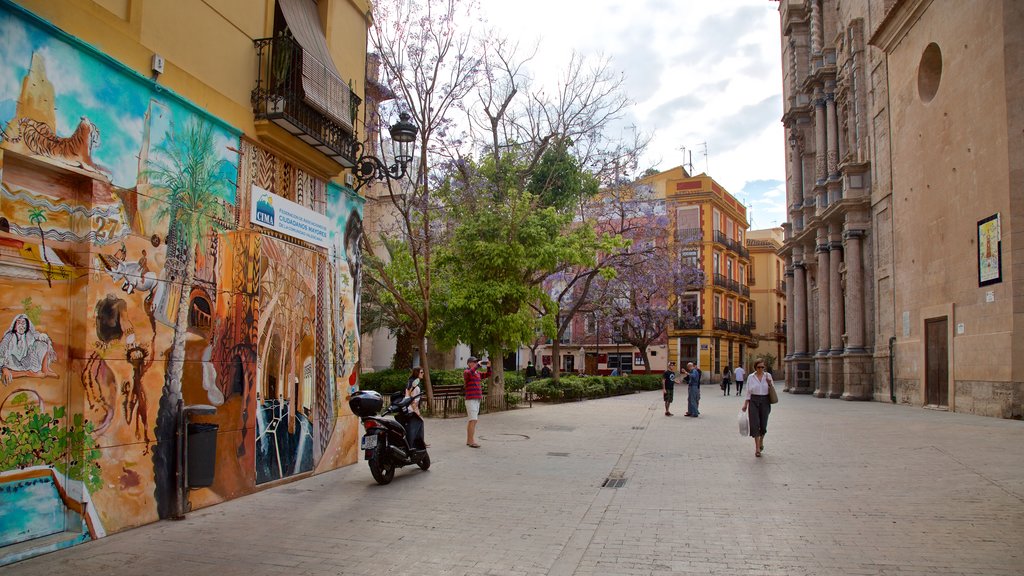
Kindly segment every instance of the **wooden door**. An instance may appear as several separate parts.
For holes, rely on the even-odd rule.
[[[948,370],[948,317],[942,317],[926,320],[925,327],[926,367],[926,404],[940,406],[948,406],[949,375]]]

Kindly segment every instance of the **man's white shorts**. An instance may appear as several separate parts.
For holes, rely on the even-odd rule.
[[[469,420],[478,420],[479,413],[480,409],[480,399],[475,399],[473,400],[466,400],[465,404],[468,414]]]

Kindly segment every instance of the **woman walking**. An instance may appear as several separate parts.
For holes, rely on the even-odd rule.
[[[732,373],[731,367],[727,366],[723,368],[722,377],[722,385],[723,395],[731,395]]]
[[[772,376],[765,372],[765,363],[759,359],[755,364],[755,372],[749,375],[746,382],[747,389],[742,410],[748,413],[750,428],[750,436],[754,438],[755,444],[755,456],[760,457],[763,450],[763,438],[766,433],[768,417],[771,410],[771,406],[769,398],[769,388],[773,386]]]

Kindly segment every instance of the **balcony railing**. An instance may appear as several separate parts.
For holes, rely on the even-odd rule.
[[[778,283],[778,288],[777,288],[779,292],[784,293],[786,292],[786,281],[781,279]]]
[[[702,240],[702,230],[698,228],[677,229],[676,242],[685,244]]]
[[[737,281],[728,278],[720,274],[713,274],[713,281],[714,285],[744,296],[749,298],[750,294],[750,290],[748,286],[742,285]]]
[[[724,246],[737,253],[744,258],[749,258],[749,250],[740,242],[730,238],[720,230],[715,230],[713,237],[715,242]]]
[[[785,321],[780,323],[775,323],[774,329],[774,333],[776,337],[785,339],[786,335],[786,325]]]
[[[703,317],[699,316],[684,316],[675,320],[675,330],[701,330],[703,327]]]
[[[256,86],[250,94],[256,120],[270,120],[294,136],[343,166],[354,166],[355,140],[352,120],[356,117],[360,99],[325,66],[304,52],[300,44],[291,37],[282,36],[254,40],[258,65]]]
[[[721,318],[716,317],[714,320],[714,329],[717,330],[748,336],[752,335],[752,331],[754,326],[752,323],[742,323]]]

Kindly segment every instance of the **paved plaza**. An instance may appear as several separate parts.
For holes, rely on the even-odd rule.
[[[259,576],[419,574],[430,575],[649,575],[653,574],[904,575],[1007,575],[1024,573],[1024,423],[877,403],[855,403],[784,394],[772,414],[763,458],[754,458],[752,441],[738,436],[736,420],[740,400],[705,386],[700,419],[682,418],[685,403],[676,402],[676,417],[664,417],[659,392],[559,405],[546,405],[482,417],[478,431],[481,450],[465,447],[465,419],[431,420],[426,424],[433,466],[427,473],[414,468],[399,469],[391,486],[376,486],[364,462],[192,513],[183,522],[164,521],[0,569],[12,575]],[[608,478],[624,480],[618,488],[601,487]]]

